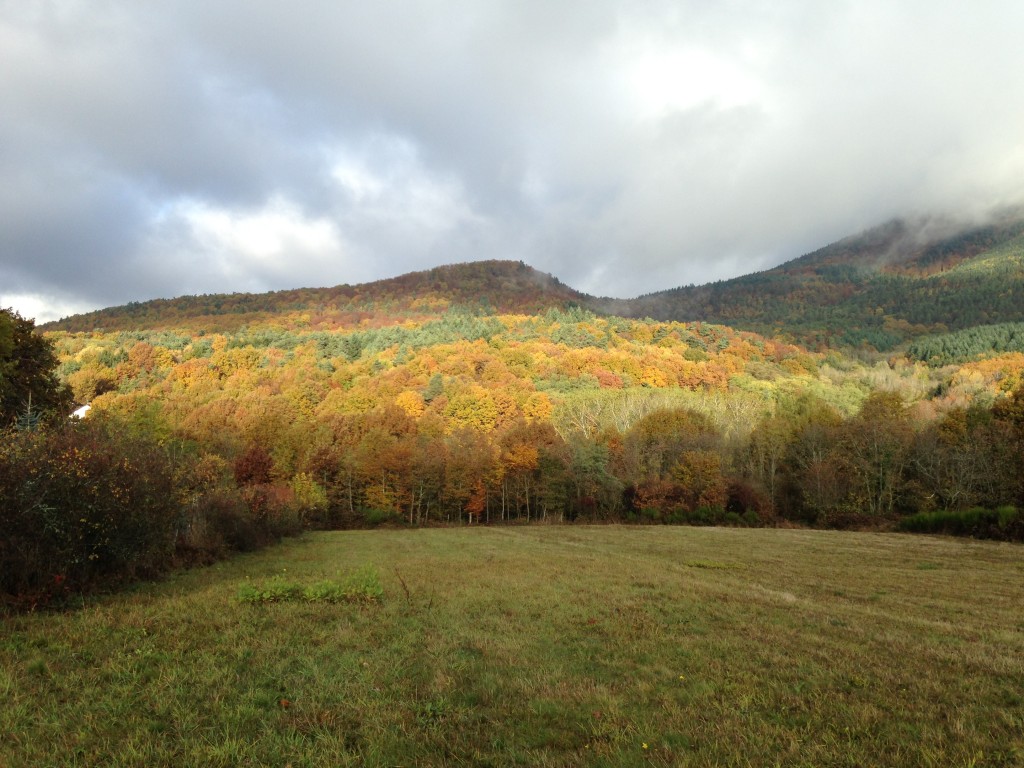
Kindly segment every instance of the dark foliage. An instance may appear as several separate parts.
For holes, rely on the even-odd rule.
[[[172,466],[167,454],[153,441],[125,434],[115,434],[98,423],[68,425],[57,429],[7,431],[0,449],[0,532],[0,594],[45,596],[54,591],[90,589],[102,585],[159,573],[171,565],[178,533],[184,522]]]
[[[902,530],[919,533],[935,533],[991,539],[1024,541],[1024,518],[1015,507],[1004,507],[994,510],[975,507],[965,510],[945,510],[918,513],[901,520],[900,526]]]
[[[267,484],[271,483],[273,467],[273,460],[268,451],[262,445],[254,444],[237,458],[234,465],[234,475],[237,486],[249,486]]]
[[[34,332],[34,323],[10,309],[0,309],[0,428],[10,425],[20,417],[26,417],[32,424],[37,420],[34,414],[59,418],[67,415],[70,410],[71,400],[70,391],[60,383],[56,375],[57,361],[50,342]]]

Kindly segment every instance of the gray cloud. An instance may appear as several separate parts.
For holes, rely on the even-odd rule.
[[[896,215],[944,211],[976,216],[995,205],[1021,201],[1024,164],[1023,50],[1016,41],[1024,16],[1020,3],[886,2],[744,4],[691,2],[494,2],[480,0],[416,3],[181,1],[150,5],[117,0],[0,0],[0,301],[47,319],[69,311],[158,296],[359,282],[450,262],[487,258],[520,258],[588,292],[625,296],[762,269]]]

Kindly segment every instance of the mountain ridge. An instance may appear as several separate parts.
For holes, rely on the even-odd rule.
[[[594,297],[520,261],[487,260],[440,266],[368,283],[254,293],[210,294],[137,302],[73,316],[39,326],[44,330],[87,331],[185,328],[228,331],[275,320],[328,330],[362,324],[371,327],[394,322],[397,315],[409,320],[423,319],[456,306],[483,313],[530,314],[578,305],[602,314],[669,321],[718,323],[802,344],[811,348],[866,347],[885,352],[917,338],[988,324],[1024,321],[1024,211],[1011,211],[985,224],[964,225],[945,218],[895,219],[760,272],[697,286],[682,286],[629,299]]]
[[[782,336],[814,348],[870,346],[882,352],[919,337],[987,324],[1024,321],[1024,213],[1016,210],[986,224],[958,226],[944,219],[893,220],[763,271],[705,285],[677,287],[625,301],[605,299],[600,308],[629,316],[688,322],[698,320],[724,324],[770,336]]]
[[[551,308],[586,303],[594,299],[565,285],[558,278],[515,260],[483,260],[472,262],[444,265],[361,284],[289,289],[259,293],[231,293],[192,295],[130,303],[72,316],[40,325],[41,330],[85,331],[193,327],[200,320],[216,330],[234,330],[243,325],[264,321],[270,316],[292,313],[317,313],[341,326],[367,321],[373,326],[373,310],[379,306],[408,315],[431,315],[455,306],[517,314],[531,314]],[[181,320],[189,321],[183,326],[174,325]]]

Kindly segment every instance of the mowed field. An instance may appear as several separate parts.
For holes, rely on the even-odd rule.
[[[308,535],[275,548],[86,603],[69,613],[8,616],[0,626],[0,765],[389,766],[467,765],[1024,766],[1024,546],[963,540],[865,533],[672,527],[532,527],[357,531]],[[301,585],[342,577],[366,565],[376,569],[385,594],[374,603],[240,602],[240,590],[271,578]]]

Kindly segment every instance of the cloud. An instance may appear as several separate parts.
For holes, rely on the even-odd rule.
[[[0,302],[33,295],[43,318],[70,306],[99,306],[158,296],[359,282],[450,262],[487,258],[520,258],[586,291],[625,296],[762,269],[896,215],[939,211],[974,215],[1022,198],[1024,101],[1018,81],[1024,54],[1015,37],[1024,24],[1024,6],[1007,0],[968,7],[950,1],[819,3],[793,0],[765,5],[667,1],[499,2],[495,0],[353,3],[182,0],[146,7],[125,0],[0,3]]]
[[[157,236],[144,253],[146,258],[133,265],[141,274],[158,268],[164,272],[163,279],[171,279],[172,273],[184,273],[179,279],[190,285],[192,293],[206,292],[210,285],[233,284],[243,291],[265,291],[284,282],[299,280],[314,271],[346,258],[346,249],[334,224],[330,219],[306,217],[293,203],[276,196],[260,208],[235,210],[188,200],[179,202],[163,215],[155,227]]]
[[[13,308],[24,318],[33,320],[37,323],[42,323],[85,312],[96,308],[91,305],[71,298],[49,294],[10,293],[0,296],[0,308],[6,309]]]

